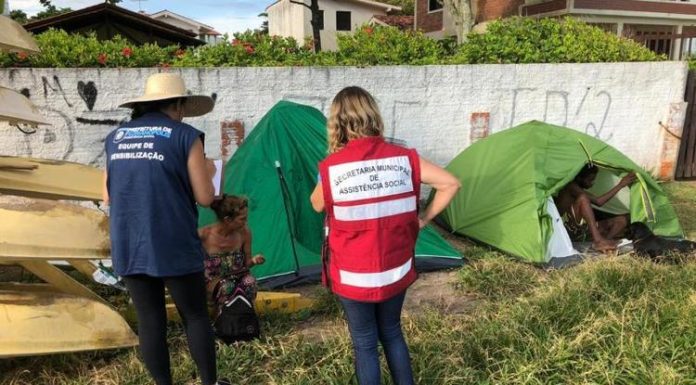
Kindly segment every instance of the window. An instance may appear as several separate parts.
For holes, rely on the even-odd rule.
[[[429,0],[429,4],[428,11],[431,12],[437,11],[442,9],[443,7],[442,3],[440,1],[442,0]]]
[[[336,31],[351,31],[352,29],[351,16],[351,12],[347,11],[336,11]]]
[[[322,30],[324,29],[324,12],[323,10],[319,10],[318,19],[319,29]]]

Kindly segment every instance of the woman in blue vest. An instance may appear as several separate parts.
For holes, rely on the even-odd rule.
[[[398,385],[409,385],[414,383],[409,354],[402,332],[400,318],[406,290],[416,279],[414,252],[418,231],[444,209],[459,189],[459,181],[445,170],[419,157],[416,151],[387,143],[383,137],[383,123],[376,103],[369,93],[358,87],[348,87],[339,92],[333,101],[328,122],[329,154],[319,165],[320,180],[311,196],[312,205],[316,211],[326,210],[328,226],[328,240],[329,258],[324,278],[343,306],[354,347],[356,374],[361,385],[377,385],[381,383],[378,349],[378,343],[382,343],[393,382]],[[435,195],[429,206],[418,217],[418,203],[421,182],[434,187]]]
[[[173,299],[184,323],[190,352],[196,364],[203,385],[217,384],[214,337],[207,310],[204,271],[204,251],[197,233],[197,204],[204,206],[212,204],[214,192],[212,179],[216,167],[204,155],[204,134],[190,125],[182,123],[183,118],[203,115],[213,110],[214,102],[211,97],[187,94],[183,80],[178,74],[162,73],[148,77],[144,96],[120,105],[133,109],[132,120],[122,125],[107,136],[105,144],[107,159],[105,178],[104,200],[110,205],[111,252],[114,270],[125,282],[137,313],[140,348],[145,365],[157,385],[171,385],[172,381],[167,340],[167,321],[165,305],[165,286]]]

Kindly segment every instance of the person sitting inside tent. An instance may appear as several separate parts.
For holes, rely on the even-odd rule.
[[[592,237],[592,247],[599,251],[610,251],[616,249],[618,242],[614,239],[622,235],[630,222],[628,215],[615,216],[593,209],[593,205],[597,207],[601,207],[614,197],[620,190],[632,184],[636,179],[636,174],[632,172],[623,177],[617,185],[599,197],[585,191],[593,186],[599,170],[596,165],[588,164],[579,172],[572,182],[563,187],[555,198],[555,202],[560,215],[564,218],[566,227],[571,238],[575,241],[582,241],[586,239],[588,234]]]
[[[255,300],[257,289],[256,281],[249,271],[250,267],[265,263],[264,257],[260,254],[251,257],[251,233],[247,225],[248,209],[247,199],[235,196],[224,195],[222,199],[214,201],[211,206],[216,215],[218,222],[200,229],[199,234],[207,255],[204,262],[205,266],[205,276],[209,293],[212,301],[219,308],[238,295],[243,295],[251,304]]]

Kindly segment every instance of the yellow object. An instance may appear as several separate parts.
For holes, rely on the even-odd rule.
[[[126,347],[137,345],[137,338],[123,318],[114,310],[101,302],[82,297],[49,291],[40,286],[35,290],[28,289],[28,284],[20,290],[0,290],[0,354],[0,358],[22,356]]]
[[[38,109],[30,100],[20,93],[4,87],[0,87],[0,121],[7,121],[11,124],[26,124],[31,126],[44,125],[51,125],[40,113]]]
[[[20,24],[8,17],[0,15],[0,51],[22,52],[31,53],[38,53],[40,50],[34,39]]]
[[[267,292],[259,291],[255,303],[255,307],[257,314],[266,314],[275,312],[288,313],[298,312],[302,310],[309,309],[313,306],[314,301],[303,297],[298,293],[276,292]],[[181,320],[175,306],[170,297],[167,297],[167,315],[170,320]],[[211,316],[213,315],[213,311],[211,307]]]
[[[105,214],[99,211],[59,202],[9,196],[0,196],[0,264],[17,264],[42,279],[47,284],[0,284],[0,357],[8,357],[126,347],[137,345],[137,339],[130,327],[114,308],[87,287],[79,283],[62,270],[50,264],[49,260],[65,260],[79,271],[90,276],[96,270],[90,260],[109,257],[108,221]]]
[[[0,156],[0,193],[19,195],[29,197],[55,199],[88,200],[98,201],[102,199],[103,171],[97,168],[77,163],[30,158]]]
[[[0,259],[28,260],[100,259],[109,257],[110,245],[108,227],[108,218],[101,211],[85,208],[75,205],[51,201],[8,196],[0,196]]]
[[[275,292],[259,292],[255,301],[256,312],[260,314],[264,314],[274,312],[292,313],[311,308],[313,304],[312,300],[303,297],[297,293]]]

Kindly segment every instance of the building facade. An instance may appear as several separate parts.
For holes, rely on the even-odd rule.
[[[454,35],[454,21],[445,8],[441,0],[416,0],[415,9],[415,28],[422,31],[427,35],[434,38],[442,38]],[[474,16],[474,24],[479,25],[483,24],[491,20],[512,16],[519,15],[520,8],[525,2],[525,0],[471,0],[472,12]]]
[[[365,0],[319,0],[320,18],[320,33],[322,49],[327,50],[337,50],[337,34],[351,33],[364,24],[368,23],[376,15],[387,15],[392,12],[401,10],[401,8],[388,4]],[[278,0],[267,7],[269,34],[279,36],[295,38],[301,45],[308,38],[312,38],[311,12],[307,7],[293,3],[289,0]],[[303,0],[309,6],[309,0]]]
[[[481,30],[486,23],[492,20],[513,16],[536,17],[558,17],[571,16],[620,36],[634,39],[656,52],[664,54],[675,60],[696,55],[696,0],[471,0],[472,12],[475,16],[474,30]],[[454,35],[453,21],[440,0],[416,0],[415,28],[434,38],[441,38]]]
[[[175,13],[168,10],[164,10],[148,15],[152,18],[157,20],[194,33],[197,35],[198,39],[208,44],[216,44],[220,42],[224,39],[222,34],[216,31],[213,27],[181,15]]]
[[[696,0],[528,0],[520,9],[521,16],[543,17],[573,16],[591,24],[597,25],[610,32],[637,40],[656,52],[665,54],[674,59],[679,59],[696,54]]]

